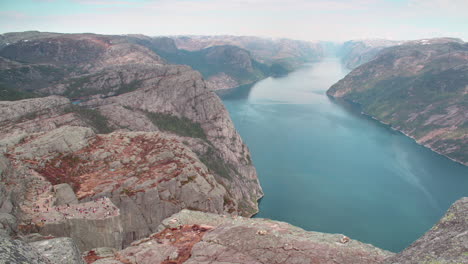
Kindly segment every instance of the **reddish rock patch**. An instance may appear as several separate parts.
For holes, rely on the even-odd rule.
[[[54,185],[64,183],[68,183],[73,189],[76,193],[80,187],[80,179],[78,176],[89,172],[91,168],[84,166],[79,166],[85,162],[79,157],[73,154],[65,155],[62,154],[48,162],[45,167],[35,170],[38,172]]]
[[[94,250],[90,250],[92,251],[89,251],[87,255],[83,256],[83,258],[87,264],[89,264],[93,263],[98,260],[103,258],[101,257],[99,257]]]
[[[128,137],[120,133],[116,133],[108,135],[98,135],[89,146],[69,155],[60,155],[46,163],[44,167],[39,167],[35,170],[53,184],[67,183],[72,186],[79,199],[92,196],[104,190],[113,191],[119,188],[130,178],[135,178],[134,182],[126,184],[122,189],[122,193],[131,196],[157,186],[161,182],[177,177],[187,168],[205,176],[206,172],[202,169],[194,165],[195,161],[176,140],[163,137],[157,134],[144,134]]]
[[[206,232],[212,229],[211,227],[207,227],[198,225],[184,225],[177,228],[168,228],[150,238],[156,239],[159,243],[163,243],[167,241],[178,249],[178,258],[170,260],[168,259],[162,262],[161,264],[179,264],[183,263],[190,258],[192,249],[196,243],[200,242]]]

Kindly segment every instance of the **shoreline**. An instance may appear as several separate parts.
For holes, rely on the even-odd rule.
[[[378,119],[370,114],[366,113],[359,109],[359,111],[361,115],[372,119],[386,126],[392,130],[400,133],[411,139],[417,144],[426,148],[437,154],[449,159],[450,160],[466,167],[468,167],[468,163],[466,163],[466,164],[459,160],[450,157],[432,148],[430,145],[426,144],[422,144],[417,141],[415,137],[402,130],[398,129],[387,123],[383,121]],[[340,103],[344,102],[352,105],[361,107],[361,105],[357,102],[347,99],[341,98],[337,98],[327,93],[326,95],[333,100]]]

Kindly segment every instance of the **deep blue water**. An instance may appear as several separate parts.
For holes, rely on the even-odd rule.
[[[249,147],[265,194],[260,204],[260,213],[256,216],[288,222],[308,230],[344,234],[352,238],[395,252],[401,251],[428,230],[438,221],[453,202],[464,196],[468,196],[468,167],[463,166],[418,145],[411,139],[353,110],[331,101],[325,94],[326,90],[346,74],[338,59],[331,58],[305,67],[282,78],[267,78],[254,85],[221,92],[221,96],[240,134]]]

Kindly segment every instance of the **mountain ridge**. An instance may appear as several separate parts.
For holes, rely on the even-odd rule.
[[[466,96],[468,51],[468,44],[463,43],[456,39],[439,38],[431,40],[410,41],[400,45],[387,48],[380,51],[374,59],[356,68],[343,79],[332,86],[327,92],[329,96],[354,102],[361,105],[363,112],[414,138],[416,142],[467,166],[468,153],[466,148],[468,141],[466,130],[467,120]]]

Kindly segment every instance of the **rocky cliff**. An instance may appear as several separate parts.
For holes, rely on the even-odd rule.
[[[466,103],[468,94],[468,44],[456,39],[433,39],[408,42],[404,44],[382,50],[375,59],[357,68],[329,89],[326,93],[330,96],[354,102],[361,106],[363,112],[414,138],[417,142],[437,152],[466,165],[468,164],[468,108]]]
[[[153,51],[162,57],[168,63],[175,64],[188,65],[202,74],[206,81],[207,86],[213,90],[234,88],[241,85],[255,82],[272,74],[269,66],[259,62],[255,59],[248,50],[232,45],[225,45],[209,47],[198,50],[190,50],[179,49],[176,45],[174,39],[167,37],[149,37],[142,35],[126,35],[126,41],[143,46]]]
[[[351,239],[346,236],[309,232],[284,223],[261,219],[249,219],[237,215],[252,216],[257,210],[257,200],[262,194],[247,148],[242,142],[218,97],[208,88],[201,74],[186,66],[169,64],[142,41],[144,36],[108,36],[89,34],[61,34],[29,32],[22,34],[1,35],[0,82],[7,96],[16,99],[32,96],[39,98],[0,102],[0,261],[15,263],[83,263],[78,252],[87,250],[84,259],[89,263],[381,263],[410,263],[424,259],[439,261],[462,261],[466,251],[466,198],[455,204],[437,226],[408,249],[397,255]],[[452,45],[449,66],[467,57],[454,48],[462,43]],[[168,53],[173,48],[170,41],[157,40]],[[444,48],[447,43],[425,43],[411,45],[439,45]],[[438,52],[428,52],[430,58]]]
[[[158,232],[145,239],[136,241],[129,247],[109,257],[101,258],[92,263],[98,264],[111,263],[233,263],[299,263],[380,263],[386,258],[394,254],[337,234],[328,234],[313,232],[308,232],[285,223],[263,219],[249,219],[241,217],[229,217],[192,211],[184,210],[164,221]]]
[[[258,211],[257,200],[263,195],[248,150],[243,143],[219,98],[208,88],[201,74],[186,66],[168,64],[148,47],[138,44],[140,37],[130,36],[109,36],[89,34],[64,34],[34,33],[34,39],[28,39],[29,33],[21,38],[15,35],[17,42],[10,43],[0,50],[0,56],[6,63],[0,65],[0,83],[15,95],[29,93],[40,98],[0,102],[0,150],[6,155],[5,162],[15,166],[8,166],[8,175],[17,175],[17,186],[13,188],[2,182],[5,194],[0,203],[7,213],[18,216],[19,222],[38,231],[24,221],[44,218],[33,214],[64,209],[56,206],[40,208],[40,212],[34,212],[32,202],[39,194],[35,193],[34,185],[46,187],[45,196],[55,197],[54,185],[64,183],[72,185],[80,203],[87,208],[92,206],[86,203],[107,195],[120,211],[117,215],[119,219],[108,231],[123,229],[122,237],[100,239],[113,246],[121,239],[124,245],[151,233],[164,218],[184,208],[221,213],[250,216]],[[45,219],[42,231],[63,235],[77,234],[81,231],[96,232],[80,228],[80,219],[60,219],[61,228],[55,228]],[[16,73],[27,72],[35,67],[45,67],[50,70],[23,75]],[[105,153],[95,153],[98,158],[81,153],[84,148],[91,153],[99,149],[108,149]],[[125,158],[131,160],[121,165],[114,162]],[[155,152],[159,146],[167,149],[167,153]],[[152,133],[136,134],[130,131],[143,131]],[[116,148],[131,151],[116,153]],[[118,130],[120,134],[103,135]],[[29,202],[18,196],[27,195]],[[66,234],[57,233],[59,229],[65,230]],[[95,222],[94,226],[105,225]],[[24,83],[17,83],[18,77]]]
[[[19,223],[23,228],[54,236],[69,236],[75,239],[81,249],[103,246],[118,248],[153,232],[163,219],[184,208],[220,213],[244,213],[248,215],[255,212],[248,208],[249,204],[236,199],[236,182],[232,179],[219,180],[214,174],[187,145],[194,144],[194,148],[199,148],[199,139],[171,135],[161,132],[116,132],[105,135],[96,135],[91,128],[66,125],[69,121],[86,124],[79,116],[68,113],[52,116],[46,111],[34,119],[3,126],[3,139],[0,144],[5,156],[5,177],[1,184],[8,196],[0,203],[5,209],[5,213],[16,215]],[[15,102],[4,107],[4,112],[27,102],[40,105],[37,101],[51,103],[60,97],[54,96]],[[60,187],[63,182],[73,186],[73,191],[69,188]],[[109,197],[111,201],[95,201],[103,197]],[[10,115],[15,121],[23,120],[14,115]],[[80,203],[75,205],[74,191]],[[247,194],[253,194],[252,190],[246,189]],[[217,161],[207,160],[207,165]],[[28,126],[32,122],[36,125]]]
[[[166,219],[159,227],[157,232],[146,238],[135,242],[127,248],[121,251],[103,255],[96,254],[97,250],[85,253],[89,262],[98,264],[145,263],[301,263],[386,263],[390,264],[423,263],[466,263],[467,242],[468,210],[468,198],[465,197],[454,203],[443,218],[430,230],[423,236],[398,255],[360,242],[339,234],[328,234],[306,231],[283,222],[279,222],[266,219],[248,219],[241,217],[231,217],[184,210]]]
[[[6,236],[0,236],[0,261],[7,263],[59,263],[82,264],[84,259],[87,263],[103,264],[158,263],[166,264],[183,263],[373,263],[399,264],[414,263],[465,263],[467,250],[468,198],[465,197],[454,203],[441,220],[423,236],[398,255],[360,242],[340,234],[328,234],[306,231],[283,222],[279,222],[266,219],[250,219],[238,216],[219,215],[195,211],[183,210],[164,220],[152,235],[134,242],[123,250],[105,247],[96,248],[82,253],[81,259],[79,250],[72,239],[44,237],[30,235],[21,237],[21,240],[14,240]]]
[[[237,87],[241,85],[248,84],[255,82],[273,74],[272,70],[268,65],[261,63],[254,59],[250,52],[242,48],[236,46],[230,45],[215,46],[193,51],[183,50],[177,48],[173,39],[162,37],[153,38],[148,46],[159,54],[170,63],[188,65],[201,73],[206,80],[207,85],[211,90],[227,89]]]

